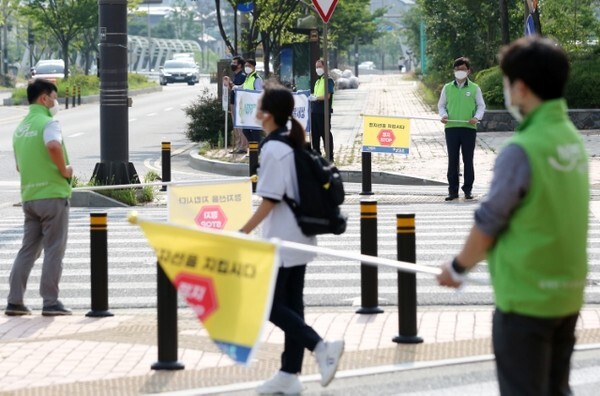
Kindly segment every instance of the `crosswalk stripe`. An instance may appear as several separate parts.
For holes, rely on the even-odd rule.
[[[74,208],[71,212],[68,243],[61,285],[61,298],[72,308],[90,308],[90,248],[89,213],[108,212],[108,254],[109,298],[111,307],[155,306],[156,302],[156,258],[141,230],[127,222],[126,216],[130,209],[93,210]],[[474,206],[462,208],[443,208],[438,204],[421,204],[408,206],[381,205],[378,209],[378,256],[393,259],[397,257],[396,238],[396,213],[415,213],[417,260],[419,264],[436,267],[456,254],[463,244],[473,223]],[[307,267],[305,298],[308,305],[347,305],[361,296],[359,261],[320,256]],[[431,275],[417,274],[417,295],[420,304],[451,304],[460,303],[491,304],[493,296],[491,285],[471,284],[459,292],[437,286],[435,279]],[[15,257],[21,245],[23,222],[22,214],[6,216],[0,226],[0,301],[6,296],[8,289],[8,277]],[[585,301],[600,303],[600,222],[591,216],[590,221],[588,254],[590,271]],[[343,208],[350,216],[347,233],[339,236],[325,235],[319,237],[319,246],[360,253],[360,219],[358,205],[348,205]],[[395,304],[397,297],[397,270],[381,267],[378,272],[378,295],[384,304]],[[41,258],[31,273],[27,298],[30,305],[41,305],[36,289],[41,275]],[[158,221],[167,221],[166,208],[136,208],[143,218]],[[484,262],[468,275],[478,281],[489,281],[487,266]]]

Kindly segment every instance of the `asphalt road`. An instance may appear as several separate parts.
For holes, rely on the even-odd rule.
[[[171,141],[172,151],[186,147],[190,143],[185,136],[185,128],[188,121],[183,109],[191,104],[208,84],[208,80],[204,79],[194,87],[183,84],[167,85],[162,92],[133,96],[133,106],[129,110],[129,159],[134,165],[138,174],[143,175],[149,170],[160,171],[156,164],[161,155],[161,141]],[[88,180],[92,175],[95,164],[100,161],[100,108],[98,102],[67,109],[62,108],[56,118],[60,122],[71,160],[76,176],[83,180]],[[0,196],[0,204],[5,206],[18,200],[18,175],[16,171],[12,149],[12,133],[22,118],[27,112],[27,106],[0,106],[0,177],[0,187],[3,192]],[[202,177],[201,173],[187,169],[187,155],[182,159],[176,156],[172,160],[173,174],[177,173],[178,180]],[[214,83],[211,89],[216,89]]]

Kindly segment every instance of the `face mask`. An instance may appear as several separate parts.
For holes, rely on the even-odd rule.
[[[518,106],[512,104],[510,92],[510,90],[506,83],[505,85],[504,83],[504,88],[503,90],[505,106],[510,115],[518,122],[522,122],[523,116],[520,111]]]
[[[253,69],[249,67],[245,67],[244,72],[245,70],[245,73],[249,75],[250,74],[253,72]]]
[[[461,80],[465,79],[467,77],[468,73],[467,71],[459,70],[460,71],[455,71],[454,74],[456,79]]]
[[[324,69],[322,68],[316,68],[316,73],[318,76],[322,76],[324,73]]]
[[[55,98],[53,106],[50,108],[49,109],[51,115],[54,116],[59,112],[59,102]]]
[[[237,69],[237,65],[232,65],[234,64],[230,65],[230,67],[232,71],[236,71]]]

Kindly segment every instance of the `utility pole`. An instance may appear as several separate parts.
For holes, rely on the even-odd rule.
[[[129,161],[128,130],[128,88],[127,59],[128,55],[127,34],[127,0],[98,0],[99,11],[100,99],[100,162],[96,164],[92,177],[101,184],[108,185],[138,183],[139,179],[133,164]]]

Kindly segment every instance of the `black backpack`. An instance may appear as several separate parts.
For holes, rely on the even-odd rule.
[[[338,235],[345,232],[347,224],[347,216],[342,213],[339,206],[344,202],[345,194],[342,179],[338,169],[319,154],[308,147],[301,149],[295,148],[287,137],[279,134],[273,134],[268,138],[286,143],[293,149],[299,190],[300,204],[285,195],[283,199],[288,204],[295,216],[301,231],[307,236],[332,233]]]

